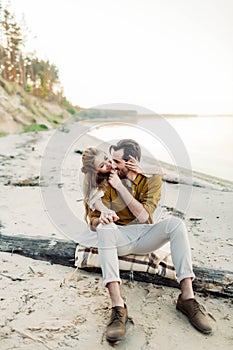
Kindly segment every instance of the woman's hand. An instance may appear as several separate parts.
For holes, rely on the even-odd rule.
[[[109,176],[109,177],[108,181],[111,186],[115,189],[117,190],[121,185],[122,187],[122,183],[121,180],[118,175],[116,171],[112,170]]]
[[[115,211],[108,209],[110,210],[104,211],[102,211],[100,216],[99,219],[100,223],[103,224],[107,224],[111,222],[115,222],[115,221],[119,220],[119,218]]]

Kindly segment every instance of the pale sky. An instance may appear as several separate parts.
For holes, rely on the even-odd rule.
[[[198,113],[202,114],[221,113],[233,113],[233,0],[227,0],[34,0],[11,0],[11,8],[18,18],[24,12],[27,24],[31,31],[31,37],[37,36],[29,42],[30,48],[35,48],[39,57],[48,59],[57,66],[60,72],[60,79],[67,97],[72,103],[85,107],[114,103],[126,103],[143,106],[158,113]]]

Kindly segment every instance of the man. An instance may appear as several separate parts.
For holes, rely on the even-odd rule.
[[[103,199],[104,204],[109,207],[117,213],[119,220],[115,222],[110,215],[100,219],[99,211],[90,211],[90,222],[92,229],[97,231],[98,247],[104,283],[108,289],[112,303],[112,312],[110,321],[107,327],[107,341],[114,342],[121,340],[126,332],[125,325],[127,321],[127,308],[121,294],[121,280],[119,274],[118,256],[122,256],[130,254],[145,254],[159,248],[169,241],[171,246],[171,253],[181,291],[176,307],[186,315],[194,326],[200,331],[207,334],[211,333],[212,329],[205,315],[201,310],[200,306],[194,297],[192,282],[194,275],[192,267],[191,256],[186,227],[182,220],[172,217],[154,224],[152,216],[157,206],[161,196],[161,177],[156,175],[149,177],[136,173],[128,167],[130,157],[134,157],[139,162],[141,157],[141,149],[137,142],[129,139],[125,139],[118,142],[116,146],[111,146],[110,151],[116,172],[112,171],[110,175]]]

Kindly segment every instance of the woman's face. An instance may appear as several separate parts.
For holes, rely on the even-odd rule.
[[[112,162],[110,158],[108,157],[106,153],[102,152],[95,157],[94,163],[95,169],[96,169],[98,173],[102,173],[102,174],[110,172],[112,169]]]

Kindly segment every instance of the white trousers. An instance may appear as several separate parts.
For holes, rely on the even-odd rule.
[[[104,224],[99,224],[96,230],[98,237],[98,248],[104,284],[106,285],[110,282],[118,281],[121,282],[119,271],[119,267],[118,256],[123,256],[131,254],[137,254],[142,255],[158,249],[168,242],[170,242],[172,260],[177,274],[177,279],[179,283],[185,278],[189,277],[193,279],[195,276],[193,272],[190,247],[186,227],[183,221],[176,217],[169,217],[169,218],[154,224],[140,224],[124,226],[120,226],[113,223],[102,225]]]

